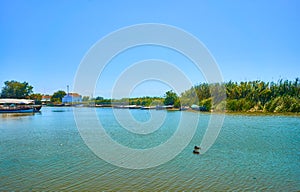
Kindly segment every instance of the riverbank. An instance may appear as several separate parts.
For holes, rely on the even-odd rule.
[[[253,111],[249,111],[245,112],[237,111],[227,111],[223,112],[219,111],[203,111],[195,110],[190,108],[188,109],[182,110],[178,108],[169,108],[165,109],[160,109],[158,110],[174,111],[182,111],[199,113],[206,114],[220,114],[235,115],[239,115],[258,116],[263,116],[261,115],[268,116],[295,116],[300,117],[300,113],[298,112],[292,113],[294,112],[273,112]],[[88,105],[56,105],[54,106],[44,106],[47,107],[82,107],[87,108],[85,107],[92,108],[107,108],[124,109],[128,109],[133,110],[131,109],[140,110],[157,110],[156,108],[152,108],[146,109],[141,106],[140,107],[140,108],[136,106],[137,107],[122,107],[110,105],[98,105],[94,106]]]
[[[300,118],[300,113],[284,112],[226,112],[227,115],[241,115],[258,116],[299,116]],[[212,113],[216,113],[218,112],[214,112]]]
[[[300,113],[296,112],[295,113],[289,112],[260,112],[256,111],[254,112],[246,111],[248,112],[228,111],[223,112],[221,111],[198,111],[190,109],[189,109],[185,111],[192,112],[196,112],[204,114],[218,114],[235,115],[239,115],[256,116],[299,116],[300,118]]]

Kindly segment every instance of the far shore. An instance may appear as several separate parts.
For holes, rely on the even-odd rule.
[[[238,115],[257,116],[298,116],[296,117],[300,116],[300,113],[296,112],[295,113],[291,112],[272,112],[254,111],[248,111],[244,112],[240,111],[223,111],[225,112],[219,111],[201,111],[190,109],[186,109],[188,110],[181,110],[183,111],[190,112],[205,114],[219,114],[234,115]],[[112,106],[103,106],[99,107],[95,106],[79,106],[80,107],[100,108],[115,108]],[[46,107],[78,107],[78,106],[66,105],[64,106],[43,106]],[[171,108],[169,109],[165,109],[163,110],[170,111],[181,111],[180,109],[178,108]],[[150,110],[157,110],[155,109],[147,109]],[[126,109],[130,109],[128,108],[123,108]],[[134,108],[137,109],[139,108]],[[118,109],[120,109],[119,107]]]
[[[258,116],[300,116],[300,113],[294,112],[296,113],[288,112],[224,112],[228,115],[241,115]],[[217,114],[219,112],[212,112]]]

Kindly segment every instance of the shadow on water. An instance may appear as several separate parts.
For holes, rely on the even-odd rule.
[[[66,110],[64,109],[54,109],[56,110],[52,110],[52,112],[66,112]]]

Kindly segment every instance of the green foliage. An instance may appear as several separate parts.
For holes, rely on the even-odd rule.
[[[98,98],[97,96],[95,100],[97,101],[100,101],[104,99],[103,97],[98,96]]]
[[[105,99],[102,97],[90,98],[87,96],[83,96],[83,101],[98,104],[110,105],[113,103],[147,106],[166,105],[174,105],[174,107],[189,106],[195,104],[200,106],[206,110],[225,111],[239,111],[243,112],[250,111],[281,112],[300,112],[300,79],[296,78],[294,81],[282,80],[282,79],[277,82],[266,83],[262,81],[234,82],[230,81],[226,83],[220,84],[216,83],[212,84],[204,83],[196,85],[182,93],[180,97],[172,91],[167,91],[164,98],[156,97],[126,98],[115,100],[117,99]],[[32,91],[33,87],[26,82],[21,83],[13,80],[11,81],[6,81],[1,93],[1,98],[29,98],[35,100],[37,104],[42,99],[42,95],[37,93],[34,95]],[[59,90],[52,95],[51,102],[60,103],[66,94],[63,90]]]
[[[273,100],[269,101],[265,106],[264,110],[268,112],[300,112],[300,99],[298,98],[293,97],[288,95],[283,95],[285,96],[278,97]]]
[[[142,97],[140,98],[131,98],[130,97],[129,102],[131,105],[135,105],[150,106],[155,106],[161,104],[163,99],[158,97]]]
[[[2,88],[1,95],[2,98],[28,98],[28,97],[33,91],[32,92],[33,87],[26,82],[21,83],[13,80],[12,81],[8,81],[4,82],[5,86]]]
[[[62,98],[66,95],[65,91],[61,90],[60,90],[56,92],[52,95],[52,96],[50,100],[52,101],[50,102],[55,102],[59,103],[62,102]]]
[[[84,102],[85,101],[89,101],[90,97],[88,96],[83,96],[82,101]]]
[[[135,105],[148,106],[152,106],[161,105],[163,102],[163,98],[155,97],[149,97],[131,98],[113,99],[105,99],[102,97],[97,97],[95,98],[97,99],[93,100],[95,104],[102,105],[100,104],[109,105],[113,103],[115,104],[126,105]]]
[[[193,87],[191,89],[187,90],[181,94],[180,100],[182,105],[185,106],[192,106],[194,104],[199,105],[199,98],[202,98],[198,96],[195,90],[197,88]]]
[[[226,109],[226,100],[223,100],[223,101],[219,103],[215,106],[215,110],[218,111],[225,111]]]
[[[163,99],[161,98],[157,98],[153,99],[150,105],[155,106],[159,105],[163,105]]]
[[[34,93],[30,95],[29,98],[36,101],[40,101],[42,98],[42,94],[38,93]]]
[[[180,102],[178,101],[179,99],[176,93],[175,93],[171,90],[169,91],[167,91],[165,95],[164,104],[167,105],[175,105],[173,104],[177,103],[175,104],[180,106]]]
[[[96,98],[95,103],[95,104],[99,105],[104,104],[111,104],[111,100],[109,99],[104,99],[102,96],[102,99],[97,98],[99,99]]]
[[[231,111],[255,111],[278,112],[300,112],[300,79],[296,77],[295,81],[281,80],[276,83],[272,82],[270,83],[266,83],[262,81],[255,81],[241,82],[239,83],[230,81],[223,84],[209,84],[205,83],[197,85],[181,94],[181,100],[184,105],[190,105],[194,104],[207,107],[208,109],[219,110],[224,110],[226,105],[226,110]],[[225,87],[226,95],[222,94]]]
[[[228,100],[226,105],[226,109],[230,111],[241,111],[241,109],[238,103],[238,100],[236,99],[230,99],[232,100]]]
[[[135,103],[133,100],[132,104],[135,105],[133,104],[140,105],[141,105],[141,101],[138,99]]]
[[[176,108],[180,108],[181,107],[181,103],[179,98],[178,96],[174,102],[174,107]]]
[[[227,100],[226,109],[230,111],[241,111],[245,112],[250,110],[251,109],[255,106],[255,103],[249,100],[247,100],[244,98],[240,99],[231,99]]]
[[[200,106],[205,107],[203,109],[207,110],[205,111],[210,111],[212,107],[212,98],[207,98],[209,99],[205,99],[200,102]]]
[[[201,84],[194,86],[194,89],[199,99],[200,100],[207,99],[211,97],[209,84],[205,83]]]
[[[93,100],[91,101],[98,105],[110,105],[111,103],[111,99],[105,99],[102,97],[99,96],[97,97]]]
[[[42,94],[38,93],[33,93],[35,94],[31,94],[29,97],[30,99],[35,100],[35,104],[41,104],[42,102],[41,103],[42,98]]]

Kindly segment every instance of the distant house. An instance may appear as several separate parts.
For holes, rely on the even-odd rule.
[[[62,98],[62,103],[78,103],[82,102],[82,96],[77,93],[69,93]]]
[[[43,95],[41,101],[43,104],[49,103],[51,99],[51,96],[49,95]]]

